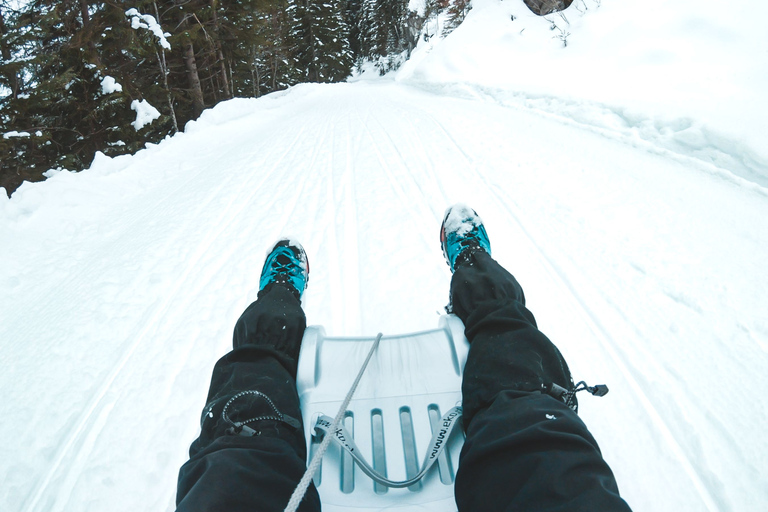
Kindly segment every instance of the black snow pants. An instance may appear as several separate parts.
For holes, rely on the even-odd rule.
[[[516,280],[486,253],[475,253],[471,265],[463,265],[453,275],[451,295],[454,312],[463,320],[470,345],[462,390],[466,438],[454,487],[459,512],[527,511],[536,512],[626,512],[631,510],[620,496],[613,475],[585,424],[563,402],[540,392],[543,384],[554,383],[570,389],[571,375],[559,351],[537,328],[533,315],[525,308],[523,292]],[[277,512],[283,510],[306,467],[306,450],[301,420],[295,383],[297,359],[306,319],[298,301],[285,287],[267,287],[236,323],[233,350],[215,364],[200,437],[191,445],[189,461],[180,469],[177,493],[177,511]],[[299,510],[320,511],[320,502],[316,490],[311,486]],[[247,424],[257,432],[251,437],[236,435],[238,422],[266,417]]]

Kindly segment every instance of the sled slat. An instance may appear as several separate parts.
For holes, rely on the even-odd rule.
[[[406,474],[407,478],[413,478],[419,471],[419,465],[418,456],[416,450],[416,442],[411,412],[409,407],[405,406],[400,408],[399,412],[404,454],[406,469]],[[408,488],[415,493],[422,489],[422,482],[420,481]]]
[[[406,480],[418,473],[433,432],[440,428],[441,416],[461,401],[461,379],[468,349],[461,322],[453,315],[443,315],[437,330],[383,337],[350,403],[343,421],[363,457],[381,474],[394,481]],[[456,510],[453,488],[463,437],[458,429],[448,441],[445,449],[423,479],[408,488],[390,488],[374,482],[359,468],[350,455],[334,444],[327,451],[314,481],[320,495],[324,512],[373,511],[424,512],[450,512]],[[316,418],[323,414],[334,417],[375,338],[344,338],[326,337],[322,327],[311,327],[306,330],[302,344],[297,382],[309,452],[313,453],[316,446],[312,431]]]

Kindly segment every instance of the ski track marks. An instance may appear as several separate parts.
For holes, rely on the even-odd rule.
[[[493,194],[495,201],[503,207],[525,235],[528,241],[540,256],[542,264],[546,266],[548,272],[558,284],[563,296],[568,297],[573,306],[582,312],[581,316],[589,325],[597,340],[626,379],[639,402],[648,414],[658,432],[666,442],[692,482],[708,511],[713,512],[720,510],[712,496],[707,489],[693,462],[689,458],[678,442],[669,426],[653,405],[652,401],[643,390],[636,378],[636,369],[628,363],[611,341],[614,338],[602,324],[598,317],[581,297],[572,284],[562,271],[542,249],[520,220],[520,216],[513,210],[512,201],[507,202],[502,200],[492,186],[488,185],[488,190]]]
[[[254,172],[241,186],[233,187],[241,193],[233,195],[202,242],[197,246],[192,255],[184,258],[186,265],[185,269],[161,304],[148,319],[142,319],[139,325],[143,326],[103,382],[99,385],[79,420],[63,442],[48,471],[36,488],[23,510],[29,512],[35,510],[53,478],[61,472],[63,462],[75,451],[75,464],[71,464],[63,471],[66,475],[64,488],[59,490],[54,510],[62,510],[66,503],[66,495],[70,492],[82,463],[86,447],[91,446],[106,422],[105,415],[115,404],[102,404],[112,385],[140,345],[150,338],[149,333],[156,331],[158,326],[168,314],[172,304],[175,306],[181,291],[203,259],[223,233],[238,218],[242,218],[242,214],[256,195],[263,192],[264,183],[279,182],[273,178],[283,159],[289,155],[301,137],[300,131],[293,142],[269,170],[260,177],[256,186],[252,182],[256,180]],[[236,179],[235,174],[222,182],[214,191],[229,190]],[[198,209],[198,213],[203,211],[219,195],[215,193],[207,196],[206,203]],[[198,284],[196,293],[207,284],[209,280],[190,280]],[[195,224],[198,216],[189,217],[186,227]],[[272,196],[272,202],[266,209],[270,209],[281,195],[277,194]],[[77,281],[77,277],[72,277],[70,281]],[[157,206],[165,203],[159,200]]]
[[[424,220],[432,221],[431,216],[416,211],[419,205],[423,205],[426,198],[421,188],[411,180],[407,180],[415,193],[407,194],[403,181],[397,179],[388,159],[384,154],[377,142],[383,139],[376,135],[383,135],[388,144],[387,149],[398,157],[394,165],[405,169],[408,165],[388,132],[375,117],[369,115],[363,125],[377,158],[378,163],[385,174],[392,189],[396,194],[402,207],[412,213],[411,218],[413,222],[412,227],[423,233],[424,244],[428,246],[426,233],[424,233],[425,225]],[[377,134],[373,133],[369,126],[371,121],[376,122],[381,129]]]
[[[627,380],[638,401],[653,422],[659,434],[665,441],[695,487],[706,509],[711,512],[721,510],[708,490],[694,464],[688,457],[676,439],[670,428],[656,409],[636,379],[636,370],[630,365],[611,341],[613,337],[601,323],[598,317],[581,297],[570,281],[537,242],[521,220],[521,216],[516,210],[514,199],[503,194],[497,185],[490,182],[484,173],[479,171],[471,158],[444,125],[432,115],[427,114],[434,124],[444,135],[446,140],[450,141],[464,160],[463,168],[467,169],[485,188],[497,206],[507,212],[508,218],[516,224],[524,235],[527,242],[539,256],[539,260],[553,279],[563,296],[568,297],[573,307],[581,311],[580,317],[587,322],[599,343]]]

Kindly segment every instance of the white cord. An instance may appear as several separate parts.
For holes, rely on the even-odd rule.
[[[320,466],[322,458],[330,443],[333,437],[333,433],[337,428],[346,411],[348,406],[365,370],[383,335],[379,332],[356,378],[339,409],[329,430],[329,431],[316,451],[305,473],[293,493],[284,511],[285,512],[296,512],[316,472]]]

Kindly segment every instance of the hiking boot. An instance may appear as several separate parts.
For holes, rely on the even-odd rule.
[[[260,291],[271,285],[279,285],[289,288],[300,302],[300,300],[307,286],[309,271],[308,259],[304,248],[297,242],[287,239],[277,241],[267,255],[261,275],[259,289]]]
[[[443,253],[453,273],[460,266],[466,264],[472,264],[471,257],[475,252],[482,251],[491,254],[490,243],[485,229],[482,220],[473,209],[463,204],[456,204],[447,209],[442,223],[440,236]]]

